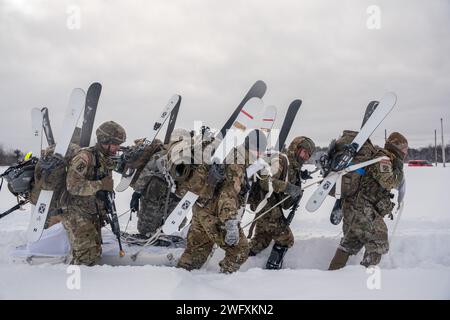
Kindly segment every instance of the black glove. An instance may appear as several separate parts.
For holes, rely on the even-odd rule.
[[[141,197],[141,193],[139,192],[134,192],[131,199],[130,204],[130,206],[131,212],[135,212],[139,211],[139,200]]]
[[[302,170],[300,176],[302,180],[305,180],[311,179],[313,178],[310,174],[308,170]]]

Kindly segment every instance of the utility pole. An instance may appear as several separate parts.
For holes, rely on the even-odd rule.
[[[443,120],[441,117],[441,132],[442,148],[442,153],[443,167],[445,167],[446,166],[445,151],[444,139],[443,128]]]
[[[385,128],[385,143],[387,139],[387,130]]]
[[[435,136],[435,161],[436,168],[437,166],[437,161],[438,163],[437,155],[438,157],[437,148],[437,131],[435,128],[434,132]]]

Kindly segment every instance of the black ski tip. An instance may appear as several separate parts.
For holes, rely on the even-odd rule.
[[[293,101],[292,101],[290,105],[289,104],[289,109],[292,108],[300,108],[301,104],[302,106],[302,101],[301,99],[297,99]]]
[[[267,86],[265,82],[262,80],[257,80],[253,85],[249,91],[255,91],[254,97],[262,98],[265,94],[267,90]]]
[[[91,88],[94,89],[94,88],[102,90],[101,89],[102,87],[101,83],[97,82],[93,82],[89,87],[90,90]]]
[[[93,99],[98,99],[101,93],[102,89],[102,85],[99,83],[98,82],[94,82],[89,86],[86,97],[87,97],[91,96],[96,98]]]

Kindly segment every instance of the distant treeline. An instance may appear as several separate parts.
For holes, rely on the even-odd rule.
[[[434,146],[429,146],[416,149],[411,147],[408,152],[408,156],[405,160],[427,160],[433,162],[435,161],[435,151]],[[0,144],[0,166],[9,166],[17,163],[23,156],[23,152],[18,149],[12,150],[7,150]],[[320,155],[327,151],[327,147],[317,147],[315,153],[308,163],[313,163],[320,158]],[[450,145],[447,145],[445,150],[446,154],[446,162],[450,162]],[[440,146],[438,146],[437,159],[438,162],[442,162],[442,150]]]
[[[23,157],[23,153],[19,150],[18,149],[12,150],[5,150],[3,146],[4,145],[0,145],[0,166],[9,166],[15,164]]]
[[[427,160],[434,163],[435,161],[435,150],[434,146],[430,145],[428,147],[414,148],[409,148],[408,152],[408,156],[406,157],[405,161],[412,160]],[[328,147],[316,147],[316,153],[312,157],[308,163],[315,163],[315,161],[319,159],[322,154],[327,151]],[[441,146],[437,146],[437,162],[442,163],[442,150]],[[450,162],[450,145],[446,145],[445,152],[445,156],[446,162]]]

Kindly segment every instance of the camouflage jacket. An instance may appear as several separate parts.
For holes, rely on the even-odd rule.
[[[112,171],[114,164],[102,151],[98,145],[82,149],[74,156],[68,168],[66,182],[68,194],[68,208],[69,214],[76,213],[83,215],[98,215],[103,216],[106,212],[104,208],[104,204],[96,198],[96,194],[102,187],[102,178],[107,177],[112,178]]]
[[[366,204],[372,205],[377,210],[379,214],[383,216],[390,213],[394,205],[390,200],[392,196],[390,192],[393,188],[398,188],[403,178],[403,162],[394,154],[382,148],[377,148],[378,150],[374,157],[388,156],[389,160],[384,160],[369,166],[364,169],[364,173],[361,178],[358,190],[354,196],[344,199],[347,201],[356,201],[356,205],[363,202]]]
[[[163,149],[162,151],[156,152],[147,163],[144,168],[140,172],[138,177],[133,186],[134,190],[141,193],[145,193],[149,183],[152,178],[156,178],[164,181],[165,189],[167,188],[167,183],[165,182],[164,173],[167,169],[162,162],[164,158],[167,151]]]
[[[233,161],[228,157],[224,165],[225,170],[224,181],[216,189],[207,183],[207,179],[210,168],[210,166],[206,164],[197,165],[191,177],[187,183],[189,186],[189,191],[194,192],[200,196],[196,203],[218,217],[222,223],[229,219],[233,219],[237,217],[238,210],[243,203],[243,199],[241,194],[241,190],[245,182],[245,173],[246,165],[240,161]],[[236,150],[230,152],[231,156],[243,157],[242,151]]]

